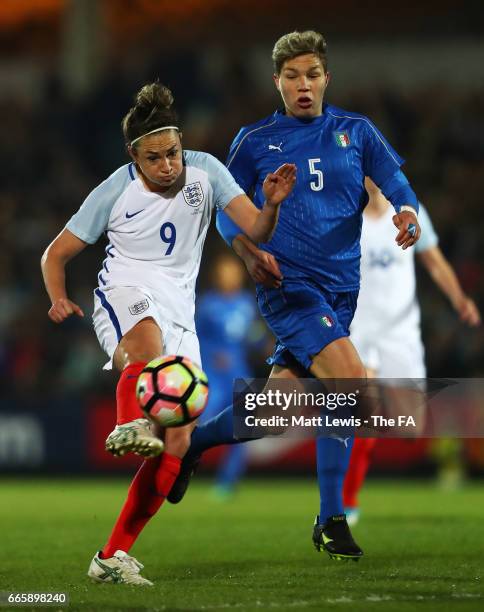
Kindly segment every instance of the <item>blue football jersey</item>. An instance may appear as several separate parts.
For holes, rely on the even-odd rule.
[[[369,119],[325,103],[322,115],[312,119],[304,120],[288,116],[280,111],[252,125],[242,128],[231,146],[227,166],[237,182],[253,199],[257,207],[262,207],[264,200],[262,185],[267,174],[274,171],[283,163],[295,163],[297,167],[297,182],[292,193],[282,204],[277,228],[270,242],[260,246],[275,256],[285,277],[300,279],[306,277],[320,284],[327,290],[337,292],[352,291],[359,287],[360,237],[363,211],[368,199],[364,184],[364,177],[369,175],[379,187],[397,172],[404,161],[393,149]]]

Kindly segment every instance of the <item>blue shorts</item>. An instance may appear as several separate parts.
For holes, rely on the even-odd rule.
[[[284,280],[281,287],[276,289],[268,289],[260,285],[257,288],[257,298],[260,312],[277,339],[273,355],[269,358],[268,363],[283,366],[294,364],[294,359],[307,370],[311,367],[313,357],[329,344],[339,338],[349,336],[349,328],[356,309],[358,290],[340,293],[332,293],[307,280]]]

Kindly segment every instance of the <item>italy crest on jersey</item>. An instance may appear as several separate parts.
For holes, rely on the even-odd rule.
[[[337,131],[333,132],[336,142],[337,145],[344,148],[350,145],[350,140],[348,135],[347,132],[343,131]]]
[[[197,207],[201,205],[204,199],[204,195],[200,181],[196,181],[185,186],[182,190],[185,201],[189,206],[193,207]]]

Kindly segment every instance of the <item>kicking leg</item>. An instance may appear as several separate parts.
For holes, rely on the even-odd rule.
[[[135,389],[138,377],[147,362],[163,354],[164,349],[161,332],[156,322],[151,318],[145,318],[123,336],[117,347],[113,357],[113,362],[115,366],[121,373],[116,392],[117,416],[117,425],[106,440],[106,450],[116,456],[122,456],[128,452],[132,452],[147,457],[153,457],[159,455],[163,449],[163,442],[154,434],[152,425],[142,412],[137,401]]]

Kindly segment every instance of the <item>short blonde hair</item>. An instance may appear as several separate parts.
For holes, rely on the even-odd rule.
[[[302,55],[312,53],[318,56],[321,61],[325,72],[327,71],[327,44],[322,34],[312,30],[307,30],[302,32],[296,31],[287,34],[278,39],[273,48],[272,57],[275,73],[280,74],[283,66],[286,61]]]

